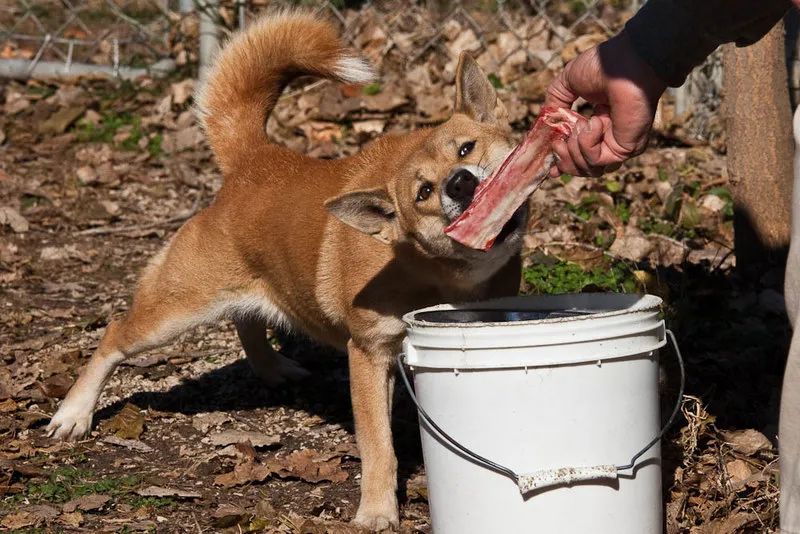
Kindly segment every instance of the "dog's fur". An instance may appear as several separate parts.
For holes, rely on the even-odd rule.
[[[527,213],[518,213],[517,226],[488,253],[469,250],[445,236],[442,229],[464,209],[472,197],[456,201],[444,190],[456,171],[467,169],[477,180],[487,177],[513,147],[503,108],[486,77],[471,58],[463,54],[456,75],[457,93],[453,117],[441,126],[378,139],[353,157],[330,161],[309,158],[268,142],[264,125],[284,85],[295,75],[309,73],[348,83],[364,83],[372,78],[370,67],[343,45],[330,25],[306,13],[283,13],[262,20],[227,44],[196,100],[210,143],[226,179],[214,203],[186,223],[144,270],[130,309],[123,319],[110,323],[99,346],[50,423],[48,432],[60,438],[79,438],[89,431],[95,405],[107,379],[123,359],[163,344],[192,326],[233,317],[245,352],[257,373],[271,383],[304,375],[304,369],[271,349],[265,334],[266,325],[295,329],[317,340],[348,352],[356,436],[362,459],[362,495],[355,522],[375,530],[397,525],[396,468],[390,426],[394,355],[398,353],[405,330],[401,317],[410,310],[434,304],[516,294],[519,282],[519,251]],[[476,142],[471,151],[461,150],[468,141]]]

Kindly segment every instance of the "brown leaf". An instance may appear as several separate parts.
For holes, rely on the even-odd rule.
[[[0,225],[9,225],[13,231],[17,233],[23,233],[29,231],[29,223],[17,210],[8,206],[2,206],[0,209]]]
[[[110,499],[109,495],[97,494],[89,494],[69,501],[64,504],[62,508],[64,513],[71,513],[80,510],[85,512],[90,511],[97,510],[103,507]]]
[[[249,519],[251,515],[241,508],[235,505],[229,504],[220,504],[218,508],[212,513],[212,525],[216,528],[226,528],[234,526]]]
[[[581,53],[608,39],[604,34],[598,33],[593,34],[584,34],[566,43],[563,48],[561,54],[563,61],[566,63],[574,59]]]
[[[218,427],[231,420],[230,416],[222,412],[211,412],[205,413],[198,414],[192,417],[192,427],[203,433],[207,433],[210,428],[214,427]]]
[[[9,413],[17,410],[17,403],[12,399],[8,398],[0,402],[0,413]]]
[[[642,232],[635,228],[628,226],[623,235],[617,237],[609,249],[609,252],[615,256],[634,261],[638,261],[644,258],[649,254],[653,247],[652,243]]]
[[[132,439],[124,439],[112,434],[111,436],[105,436],[102,440],[102,442],[123,447],[140,452],[152,452],[153,448],[146,444],[138,440]]]
[[[418,474],[407,480],[406,486],[406,495],[409,501],[418,500],[427,501],[428,497],[427,478],[425,474]]]
[[[375,95],[366,95],[362,97],[361,104],[364,109],[377,112],[388,112],[396,109],[408,103],[408,99],[404,96],[392,91],[383,91]]]
[[[232,430],[227,430],[220,433],[211,435],[204,439],[203,441],[215,446],[225,446],[233,444],[242,444],[249,443],[254,447],[259,448],[272,446],[280,443],[279,436],[264,434],[260,432]]]
[[[235,466],[234,471],[215,476],[214,484],[226,487],[230,487],[251,482],[259,482],[265,480],[271,473],[270,468],[266,465],[258,464],[254,462],[246,462]]]
[[[69,107],[64,107],[60,109],[46,120],[38,124],[37,131],[41,134],[60,134],[66,131],[69,126],[83,114],[85,110],[85,106],[71,106]]]
[[[59,515],[59,511],[55,508],[51,506],[44,504],[39,504],[37,505],[33,505],[26,508],[26,511],[32,514],[41,520],[47,520],[55,518]]]
[[[727,432],[723,433],[726,443],[730,444],[734,451],[748,456],[752,456],[761,451],[767,450],[772,450],[772,444],[768,438],[763,434],[753,429]]]
[[[76,511],[69,513],[64,513],[59,517],[59,521],[68,526],[74,528],[78,528],[81,524],[83,520],[83,516],[80,512]]]
[[[103,425],[104,430],[113,432],[118,437],[124,439],[138,439],[143,432],[144,422],[144,414],[141,409],[131,403],[127,403],[118,414],[109,421]]]
[[[177,83],[171,84],[172,100],[175,105],[180,106],[186,102],[192,94],[194,87],[194,80],[190,78]]]
[[[736,490],[742,487],[752,474],[750,468],[746,462],[740,459],[736,459],[726,463],[725,468],[728,475],[728,482],[732,489]]]
[[[71,376],[65,373],[53,375],[43,382],[42,387],[45,394],[50,398],[55,398],[59,399],[65,397],[70,388],[74,382]]]
[[[34,525],[40,520],[33,514],[26,511],[7,514],[0,522],[0,525],[11,530],[21,529],[30,526]]]
[[[341,126],[335,123],[319,121],[309,121],[300,125],[300,128],[308,139],[316,143],[321,142],[330,142],[342,139],[342,130]]]
[[[323,481],[342,482],[348,478],[348,473],[341,468],[341,455],[337,453],[324,455],[314,449],[303,449],[292,453],[285,457],[269,460],[267,464],[276,475],[282,478],[299,478],[308,482],[319,482]]]

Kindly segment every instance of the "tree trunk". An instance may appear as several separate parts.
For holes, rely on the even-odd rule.
[[[756,44],[745,48],[726,45],[723,56],[724,68],[724,112],[727,135],[727,165],[734,201],[734,226],[737,266],[746,271],[765,260],[782,261],[789,243],[793,173],[792,169],[793,143],[784,44],[784,28],[781,22]]]

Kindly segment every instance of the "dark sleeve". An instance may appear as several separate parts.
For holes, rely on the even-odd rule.
[[[791,6],[790,0],[648,0],[635,16],[626,23],[626,32],[636,50],[668,85],[674,87],[680,86],[693,68],[700,64],[721,44],[735,42],[739,47],[753,44],[766,34],[783,16]]]

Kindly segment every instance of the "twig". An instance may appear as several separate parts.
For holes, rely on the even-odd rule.
[[[146,224],[138,225],[116,226],[105,226],[87,229],[75,232],[73,235],[78,236],[97,235],[116,234],[122,234],[137,231],[142,231],[183,222],[194,216],[197,211],[195,208],[186,212],[164,220]]]
[[[322,79],[316,81],[296,90],[288,92],[280,96],[278,100],[285,100],[304,93],[309,92],[330,82],[326,79]]]
[[[203,534],[203,530],[200,525],[197,519],[195,512],[193,510],[192,515],[193,519],[197,528],[197,530],[199,534]]]

